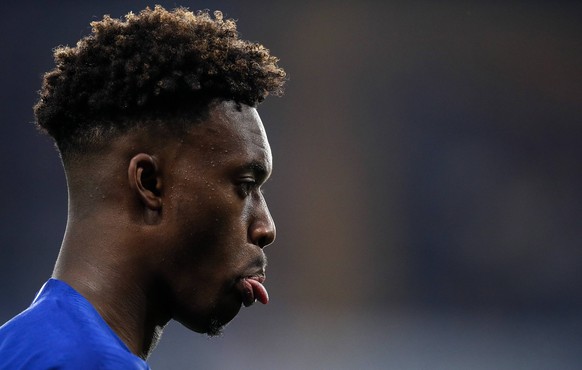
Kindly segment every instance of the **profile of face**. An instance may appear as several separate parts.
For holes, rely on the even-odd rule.
[[[207,119],[194,125],[178,144],[173,158],[164,159],[167,163],[163,177],[163,229],[156,271],[166,291],[172,318],[194,331],[214,335],[239,312],[242,304],[248,306],[256,300],[266,303],[267,295],[262,283],[265,276],[266,258],[263,249],[275,239],[275,226],[260,188],[272,173],[272,155],[263,125],[255,108],[226,101],[212,105]]]

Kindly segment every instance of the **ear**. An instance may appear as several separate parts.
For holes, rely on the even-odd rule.
[[[128,168],[128,178],[130,187],[149,213],[153,212],[159,214],[162,208],[162,201],[161,197],[162,185],[162,179],[158,166],[154,157],[148,154],[140,153],[131,158]]]

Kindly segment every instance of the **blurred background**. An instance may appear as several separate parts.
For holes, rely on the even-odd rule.
[[[270,305],[243,309],[221,337],[210,339],[171,323],[149,362],[154,369],[569,369],[582,367],[582,3],[575,1],[472,2],[452,1],[305,1],[274,2],[250,1],[158,1],[167,8],[218,9],[237,21],[242,37],[266,44],[290,75],[284,98],[270,98],[259,108],[273,148],[275,172],[265,191],[278,228],[277,242],[268,248]],[[64,175],[51,141],[34,131],[32,110],[43,73],[53,68],[52,47],[72,44],[90,32],[89,23],[107,14],[118,17],[156,2],[102,0],[90,2],[47,2],[5,1],[1,3],[0,158],[5,177],[0,183],[0,323],[26,308],[52,270],[66,222],[66,191]]]

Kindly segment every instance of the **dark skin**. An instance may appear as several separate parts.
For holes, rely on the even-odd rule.
[[[136,129],[113,140],[99,152],[65,162],[69,193],[69,210],[67,228],[53,277],[65,281],[88,299],[109,325],[135,354],[145,359],[152,350],[169,320],[175,319],[196,332],[215,334],[238,313],[244,300],[244,280],[250,277],[258,281],[264,277],[266,262],[263,249],[275,239],[275,227],[260,188],[270,175],[272,167],[271,152],[263,126],[255,109],[245,105],[239,110],[234,102],[212,103],[207,119],[193,124],[186,134],[179,137],[160,131]]]

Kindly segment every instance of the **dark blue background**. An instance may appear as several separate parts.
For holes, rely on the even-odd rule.
[[[269,99],[259,108],[273,147],[275,170],[266,195],[279,230],[277,242],[266,250],[271,259],[268,284],[273,303],[244,310],[219,339],[210,340],[171,324],[151,362],[155,369],[197,368],[288,369],[370,368],[455,369],[575,368],[581,363],[582,319],[582,7],[579,2],[382,2],[366,1],[291,2],[161,1],[168,9],[180,4],[195,9],[221,9],[228,17],[237,18],[242,37],[263,43],[279,56],[290,77],[284,99]],[[0,182],[0,319],[3,323],[25,307],[52,271],[66,221],[66,190],[63,172],[50,140],[34,131],[32,110],[43,73],[52,68],[51,48],[61,44],[71,45],[90,31],[89,23],[107,13],[116,17],[154,3],[109,1],[79,2],[5,2],[1,6],[0,153],[3,178]]]

